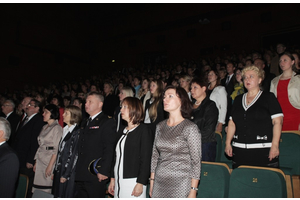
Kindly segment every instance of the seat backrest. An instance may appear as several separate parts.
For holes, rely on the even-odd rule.
[[[230,178],[229,189],[229,198],[287,198],[287,189],[286,184],[285,175],[282,170],[273,168],[262,167],[246,166],[240,166],[232,171]]]
[[[24,175],[25,174],[20,174],[19,176],[18,183],[15,195],[16,198],[26,198],[28,186],[29,181],[28,176]]]
[[[217,142],[216,157],[216,162],[219,162],[220,160],[221,155],[222,151],[222,134],[219,132],[215,132],[215,134]]]
[[[280,149],[279,162],[279,168],[283,170],[285,174],[292,175],[300,175],[300,131],[282,131],[280,142],[279,151]]]
[[[32,198],[54,198],[54,195],[43,191],[41,190],[35,190],[32,196]]]
[[[214,162],[208,162],[202,161],[201,172],[200,182],[198,188],[198,192],[197,197],[200,198],[224,198],[228,197],[229,181],[230,174],[230,170],[227,164]]]

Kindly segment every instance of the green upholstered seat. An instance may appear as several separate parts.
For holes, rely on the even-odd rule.
[[[16,198],[26,198],[28,186],[29,180],[27,176],[23,174],[20,174],[19,176],[18,183],[15,195]]]
[[[150,186],[150,182],[148,182],[146,190],[146,198],[150,198],[149,193]]]
[[[208,162],[202,161],[201,173],[200,184],[199,182],[197,197],[200,198],[221,198],[228,197],[229,182],[230,172],[229,166],[223,163],[212,162]]]
[[[287,189],[286,184],[285,175],[282,170],[273,168],[260,167],[246,166],[240,166],[232,171],[230,178],[229,191],[229,198],[287,198]]]
[[[283,170],[285,174],[292,175],[300,175],[300,131],[282,131],[280,142],[279,151],[280,151],[279,160],[279,168]]]
[[[43,191],[41,190],[37,190],[39,189],[35,190],[32,196],[32,198],[54,198],[54,195]]]

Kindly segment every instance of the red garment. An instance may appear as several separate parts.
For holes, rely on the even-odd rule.
[[[59,121],[58,121],[62,128],[64,127],[63,117],[64,109],[65,108],[60,107],[59,110],[59,114],[60,116]]]
[[[288,86],[290,79],[286,80],[279,80],[279,82],[277,88],[277,98],[280,104],[284,115],[283,120],[283,122],[282,131],[293,130],[298,130],[298,127],[300,123],[300,109],[293,107],[289,101],[288,96]]]

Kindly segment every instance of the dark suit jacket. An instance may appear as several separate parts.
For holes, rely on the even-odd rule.
[[[216,141],[215,134],[215,128],[218,121],[218,118],[219,112],[214,101],[210,100],[208,96],[207,96],[196,109],[193,110],[193,115],[192,120],[198,127],[201,133],[202,141],[202,143],[214,142]]]
[[[16,189],[16,185],[19,175],[19,161],[17,155],[7,143],[5,143],[0,146],[0,198],[10,198],[14,197],[15,189]]]
[[[116,130],[115,121],[111,118],[107,118],[109,117],[102,112],[93,119],[86,127],[87,120],[83,120],[80,133],[79,140],[79,144],[78,159],[76,169],[76,181],[93,181],[97,180],[97,176],[94,175],[89,172],[88,167],[91,162],[96,159],[101,158],[101,168],[98,170],[100,174],[110,177],[111,166],[113,158],[116,136]]]
[[[153,142],[152,138],[152,134],[149,126],[144,124],[140,124],[137,128],[128,134],[124,148],[124,155],[123,174],[123,178],[133,178],[137,177],[137,182],[142,184],[147,185],[150,174],[151,159]],[[123,130],[119,130],[116,142],[116,144],[123,134]],[[113,168],[116,161],[112,164],[112,172],[111,174],[114,178]]]
[[[267,73],[266,71],[265,76],[265,77],[261,84],[262,90],[264,91],[268,91],[266,92],[270,91],[270,85],[272,80],[276,77],[275,74],[271,73]]]
[[[225,87],[226,91],[228,96],[230,96],[234,90],[235,80],[235,76],[234,74],[227,85],[226,86],[226,81],[228,76],[227,74],[225,78],[221,80],[221,85]]]
[[[16,151],[19,158],[20,164],[20,168],[26,168],[26,164],[27,162],[33,164],[34,164],[34,157],[39,146],[37,139],[40,133],[42,128],[45,124],[42,115],[38,113],[23,126],[18,128],[15,139],[13,142],[12,146],[15,150]]]
[[[10,146],[14,140],[17,126],[20,121],[20,116],[18,115],[14,112],[12,112],[7,119],[10,123],[11,127],[11,135],[8,141],[7,141]]]
[[[116,95],[110,94],[109,95],[104,97],[104,102],[102,111],[107,115],[111,117],[113,117],[114,113],[116,107],[120,105],[120,103],[119,99]]]

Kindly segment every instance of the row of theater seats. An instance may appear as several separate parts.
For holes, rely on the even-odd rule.
[[[234,170],[229,169],[228,165],[223,163],[213,162],[202,162],[202,170],[200,183],[198,189],[198,193],[197,197],[202,198],[273,198],[282,198],[293,197],[291,179],[289,175],[285,175],[283,171],[279,169],[259,167],[249,166],[241,166]]]
[[[279,169],[283,171],[285,175],[290,175],[291,183],[293,191],[293,197],[300,198],[300,131],[282,131],[279,148],[280,152],[279,161]],[[232,162],[231,158],[224,153],[226,136],[224,129],[222,133],[216,132],[217,144],[217,151],[216,162],[225,163],[232,169]]]
[[[226,156],[224,152],[226,136],[224,131],[221,133],[216,132],[217,142],[217,151],[216,162],[202,162],[202,170],[199,188],[198,197],[210,198],[211,197],[217,198],[228,197],[247,197],[251,198],[260,197],[260,198],[267,197],[282,197],[280,198],[291,197],[300,198],[300,131],[283,131],[281,136],[280,145],[280,152],[279,161],[280,169],[266,168],[258,167],[242,166],[234,170],[230,169],[232,165],[230,158]],[[19,184],[17,191],[16,197],[22,197],[27,189],[26,184],[27,179],[24,175],[20,175]]]

